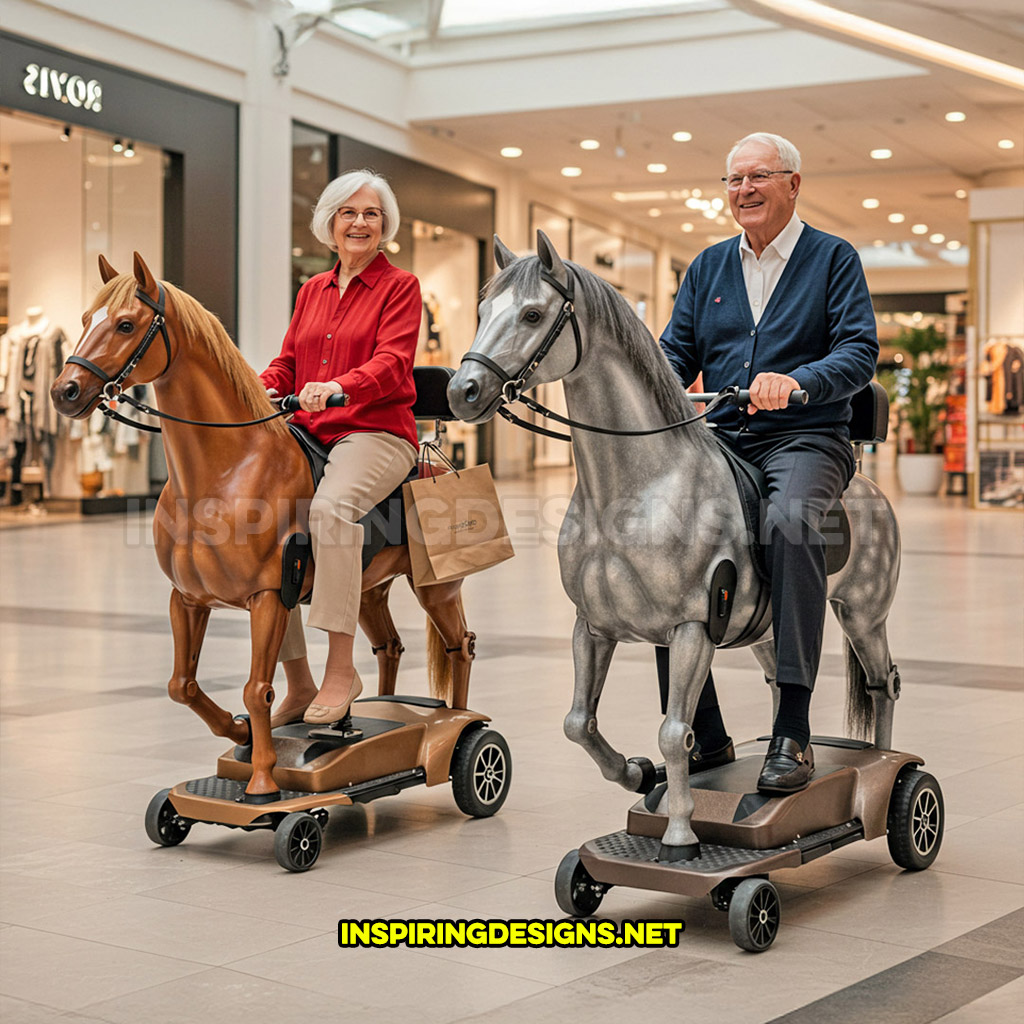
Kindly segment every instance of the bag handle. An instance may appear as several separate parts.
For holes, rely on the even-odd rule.
[[[432,471],[433,465],[431,458],[431,453],[447,466],[450,471],[455,473],[456,477],[460,477],[459,470],[445,453],[438,443],[429,440],[421,443],[418,463],[419,467],[428,466]],[[436,475],[431,471],[428,477],[436,483]]]

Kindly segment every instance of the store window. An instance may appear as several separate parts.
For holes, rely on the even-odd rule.
[[[336,175],[333,168],[331,136],[326,132],[293,122],[292,135],[292,298],[293,303],[302,285],[312,277],[333,267],[336,256],[330,249],[315,239],[310,229],[312,215],[318,199],[324,188]]]
[[[83,424],[58,417],[49,401],[49,387],[81,333],[81,316],[101,286],[96,259],[102,252],[119,271],[131,270],[133,250],[142,253],[155,274],[162,277],[164,256],[165,177],[172,164],[161,149],[141,142],[0,108],[0,352],[0,487],[3,503],[45,510],[43,499],[76,499],[89,492],[113,495],[148,495],[162,475],[162,462],[147,436],[125,436],[99,414]]]

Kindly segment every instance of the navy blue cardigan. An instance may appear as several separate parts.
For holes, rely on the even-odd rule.
[[[763,411],[749,417],[730,406],[713,412],[709,419],[734,430],[745,424],[752,433],[765,434],[805,430],[835,432],[847,438],[851,396],[866,385],[875,373],[878,351],[875,317],[859,257],[849,242],[805,225],[758,325],[754,325],[743,277],[737,237],[703,250],[689,268],[677,296],[672,318],[660,341],[667,358],[686,387],[703,371],[704,390],[715,391],[730,385],[748,386],[758,372],[774,372],[792,375],[809,394],[809,404],[804,407]]]

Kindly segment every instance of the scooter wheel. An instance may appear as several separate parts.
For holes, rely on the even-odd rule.
[[[487,728],[479,728],[460,737],[451,765],[451,778],[454,799],[460,810],[471,817],[487,817],[497,813],[507,798],[512,772],[511,755],[506,741],[497,731]]]
[[[556,872],[554,886],[556,901],[561,910],[570,916],[587,917],[596,912],[610,886],[596,881],[582,864],[578,850],[572,850],[563,857]]]
[[[936,858],[942,842],[944,822],[944,801],[938,781],[930,774],[908,767],[901,771],[894,785],[890,800],[887,821],[887,841],[890,854],[894,862],[903,869],[916,871],[928,868]]]
[[[318,819],[308,812],[301,811],[288,814],[280,823],[275,833],[274,850],[276,860],[284,868],[293,872],[303,872],[308,870],[314,865],[322,850],[323,830]]]
[[[728,914],[730,933],[737,946],[751,952],[762,952],[768,949],[775,940],[780,924],[780,901],[777,889],[769,880],[760,878],[746,878],[737,885],[730,902]]]
[[[163,789],[152,797],[145,814],[145,828],[148,838],[157,845],[167,847],[178,845],[187,837],[194,821],[179,815],[169,799],[169,789]]]

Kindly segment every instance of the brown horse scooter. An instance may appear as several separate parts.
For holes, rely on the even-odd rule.
[[[84,334],[50,392],[58,412],[79,419],[130,397],[122,392],[133,384],[153,382],[169,474],[155,512],[154,533],[159,564],[173,584],[170,613],[174,642],[174,670],[168,686],[170,698],[195,710],[215,735],[228,737],[236,746],[218,760],[217,774],[156,793],[146,815],[147,834],[161,846],[180,844],[195,821],[275,830],[275,853],[281,865],[296,872],[310,868],[319,855],[328,806],[365,801],[418,784],[435,785],[451,781],[458,806],[473,817],[494,814],[506,799],[512,761],[503,737],[484,727],[489,718],[466,708],[475,635],[467,630],[460,596],[461,580],[412,589],[428,617],[428,658],[432,697],[395,697],[395,681],[402,645],[388,610],[387,595],[395,577],[413,578],[408,548],[403,542],[384,547],[363,570],[360,623],[376,652],[380,673],[377,697],[358,701],[359,714],[332,730],[313,730],[298,723],[270,731],[274,671],[290,608],[281,594],[300,600],[311,592],[314,567],[292,539],[307,534],[307,512],[314,488],[309,462],[219,321],[185,292],[156,280],[137,253],[133,273],[120,275],[100,256],[103,286],[83,318]],[[202,692],[195,675],[210,610],[216,608],[246,608],[251,622],[251,667],[243,695],[247,715],[233,716]],[[450,370],[430,366],[418,372],[418,415],[437,420],[452,418],[443,394]],[[252,519],[255,506],[272,514]]]

